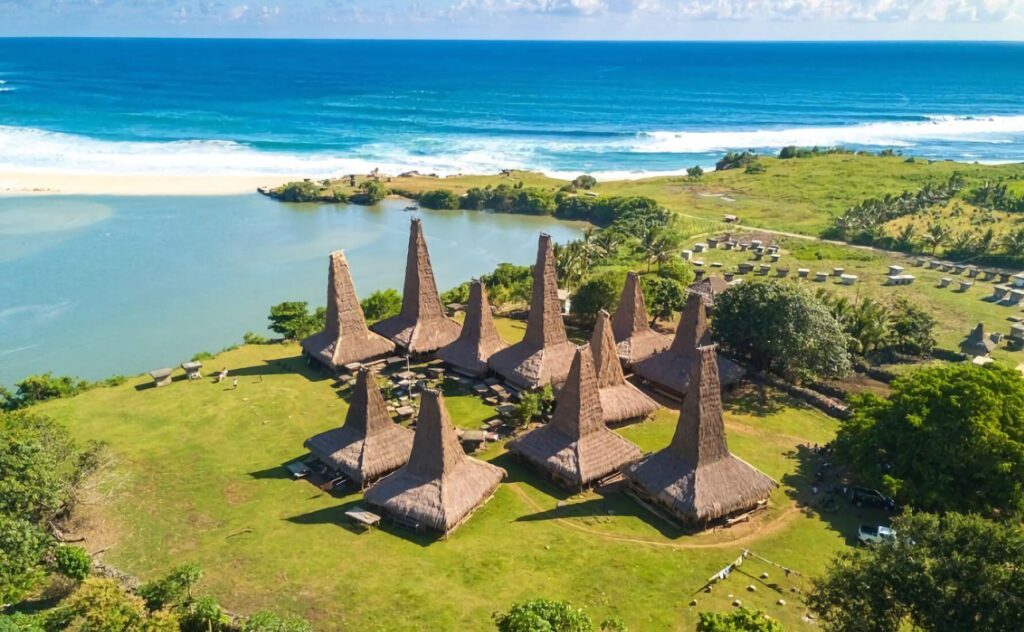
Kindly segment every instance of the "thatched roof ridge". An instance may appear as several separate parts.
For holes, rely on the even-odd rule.
[[[301,348],[312,357],[332,371],[350,363],[361,362],[386,355],[394,350],[394,344],[388,339],[370,331],[366,323],[354,286],[348,264],[341,250],[330,253],[325,329],[301,340]]]
[[[576,351],[568,377],[558,397],[553,418],[550,423],[534,430],[509,443],[509,450],[520,455],[538,467],[550,473],[556,481],[572,489],[580,489],[613,473],[642,455],[640,449],[605,426],[591,352],[585,344]]]
[[[477,376],[485,375],[488,370],[487,360],[496,352],[507,347],[506,343],[501,339],[494,325],[491,309],[484,285],[480,280],[474,279],[470,287],[469,301],[466,307],[466,317],[459,336],[456,340],[438,351],[437,357],[462,372]]]
[[[344,475],[361,487],[368,484],[405,464],[409,457],[413,442],[413,432],[394,423],[388,414],[384,400],[375,381],[365,368],[358,373],[344,425],[313,436],[305,441],[305,447],[321,461]]]
[[[669,338],[651,329],[649,316],[646,310],[638,272],[630,271],[627,275],[624,287],[612,321],[612,329],[620,359],[627,365],[632,365],[668,348],[672,342]]]
[[[609,316],[606,311],[600,309],[590,343],[595,365],[596,379],[599,390],[604,422],[613,423],[646,416],[657,410],[658,405],[654,400],[626,381],[617,352]]]
[[[713,307],[716,297],[726,290],[730,287],[729,283],[721,276],[714,275],[712,276],[707,276],[687,287],[688,293],[698,294],[703,300],[706,306]]]
[[[369,504],[379,507],[395,517],[445,533],[450,532],[467,519],[469,515],[490,497],[506,474],[505,470],[466,455],[459,442],[439,391],[427,388],[422,395],[411,455],[407,464],[378,482],[366,492],[365,499]]]
[[[550,236],[542,233],[539,238],[537,258],[534,270],[533,286],[525,336],[522,341],[492,355],[488,362],[492,369],[514,385],[522,388],[533,389],[549,384],[563,382],[569,370],[575,347],[568,339],[562,319],[560,303],[558,297],[557,278],[553,248]]]
[[[418,218],[412,218],[411,224],[401,310],[398,315],[375,324],[372,329],[390,339],[411,353],[416,355],[430,353],[454,341],[459,336],[459,324],[445,315],[439,296],[421,223]]]
[[[633,369],[635,374],[678,396],[685,394],[690,380],[690,373],[697,360],[697,348],[711,343],[705,307],[699,294],[690,294],[687,298],[674,339],[668,349],[634,365]],[[744,373],[742,367],[720,355],[717,362],[720,382],[724,385],[732,384],[740,380]]]
[[[963,342],[961,343],[960,348],[963,353],[970,356],[987,356],[997,345],[989,336],[983,323],[979,322]]]
[[[731,454],[725,436],[716,353],[714,346],[700,347],[694,374],[681,410],[676,432],[668,447],[626,468],[624,474],[629,481],[685,523],[699,525],[750,509],[767,498],[779,484],[759,470]]]

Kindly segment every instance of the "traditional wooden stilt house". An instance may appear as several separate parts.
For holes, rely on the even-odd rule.
[[[617,347],[619,357],[623,364],[628,367],[668,348],[671,344],[671,339],[653,330],[650,325],[650,318],[646,311],[639,276],[636,272],[628,272],[625,285],[612,321],[612,329]]]
[[[658,404],[650,397],[626,381],[618,355],[612,331],[611,320],[607,312],[600,309],[589,347],[592,351],[604,422],[611,423],[646,417],[658,409]]]
[[[495,353],[507,347],[500,337],[494,325],[492,313],[484,285],[480,280],[473,280],[470,287],[469,301],[466,307],[466,317],[459,336],[455,341],[441,348],[436,355],[456,372],[472,377],[481,377],[488,373],[488,359]]]

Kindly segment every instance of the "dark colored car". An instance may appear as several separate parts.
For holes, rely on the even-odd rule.
[[[895,508],[895,501],[891,498],[874,489],[862,487],[851,486],[844,489],[844,496],[851,502],[858,506],[864,506],[891,510]]]

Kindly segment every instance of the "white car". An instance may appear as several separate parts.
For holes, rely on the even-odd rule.
[[[858,540],[863,544],[871,544],[881,542],[895,537],[895,531],[888,527],[884,526],[860,525],[858,535]]]

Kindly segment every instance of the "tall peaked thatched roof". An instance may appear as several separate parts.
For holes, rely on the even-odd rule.
[[[654,400],[626,381],[623,372],[617,352],[609,316],[606,311],[600,309],[590,344],[593,356],[603,415],[604,423],[612,423],[646,416],[657,410],[658,405]]]
[[[398,468],[408,461],[413,442],[413,432],[394,423],[388,414],[384,400],[375,381],[366,369],[361,369],[358,374],[344,425],[313,436],[305,441],[305,445],[320,461],[341,473],[362,487]]]
[[[668,447],[626,468],[623,473],[633,486],[685,523],[700,525],[750,509],[767,498],[778,485],[775,481],[759,470],[731,454],[725,436],[716,352],[714,346],[702,346],[699,351],[692,379],[682,407],[676,431]]]
[[[452,531],[491,496],[506,473],[503,469],[467,456],[461,447],[439,391],[428,389],[423,392],[411,454],[407,464],[378,482],[365,493],[365,500],[399,519],[445,533]]]
[[[490,306],[484,285],[480,280],[473,280],[470,287],[469,301],[466,308],[466,317],[459,336],[456,340],[438,351],[436,356],[460,372],[475,376],[481,376],[486,374],[488,370],[487,360],[496,352],[507,346],[501,339],[494,325]]]
[[[987,356],[997,345],[989,336],[986,331],[984,324],[979,322],[977,325],[960,345],[960,349],[965,355],[974,356]]]
[[[638,273],[632,271],[627,274],[625,285],[612,321],[612,329],[620,358],[628,367],[668,348],[671,343],[671,339],[655,331],[649,326],[650,318],[646,310]]]
[[[690,378],[690,373],[697,359],[697,347],[711,343],[704,302],[699,294],[690,294],[687,298],[675,336],[669,348],[633,366],[634,373],[674,395],[681,396],[686,393]],[[719,357],[717,364],[720,372],[720,382],[726,386],[736,382],[743,377],[743,369],[727,358]]]
[[[369,330],[353,284],[347,261],[341,250],[330,253],[328,287],[325,329],[302,340],[300,344],[304,351],[331,370],[336,370],[349,363],[361,362],[388,354],[394,350],[394,344],[389,340]]]
[[[542,233],[539,238],[538,250],[525,337],[522,341],[492,355],[488,363],[492,369],[514,385],[522,388],[533,389],[549,384],[562,382],[567,374],[576,346],[568,341],[562,317],[558,293],[554,253],[550,236]]]
[[[713,307],[715,302],[716,297],[730,287],[728,282],[722,276],[708,276],[690,285],[687,289],[689,293],[697,294],[701,296],[706,306]]]
[[[372,329],[391,340],[411,353],[416,355],[430,353],[454,341],[459,334],[459,325],[445,315],[439,296],[421,223],[418,218],[412,218],[411,225],[401,310],[398,315],[375,324]]]
[[[592,355],[585,344],[576,351],[568,377],[558,397],[552,422],[523,435],[509,444],[509,449],[552,475],[555,480],[571,489],[580,489],[615,472],[642,455],[640,449],[606,427],[604,423]]]

